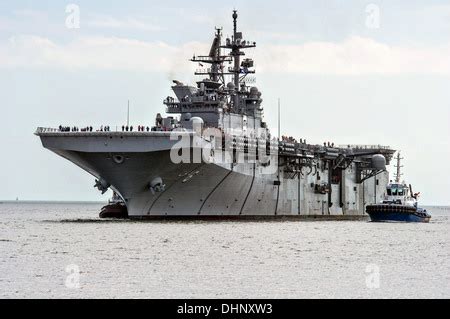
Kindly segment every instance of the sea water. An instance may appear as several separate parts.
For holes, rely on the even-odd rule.
[[[0,297],[7,298],[398,298],[450,298],[450,207],[429,207],[433,217],[429,223],[374,223],[363,221],[154,221],[102,220],[97,217],[102,203],[31,203],[11,202],[0,204]]]

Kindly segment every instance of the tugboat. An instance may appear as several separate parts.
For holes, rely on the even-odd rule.
[[[112,198],[108,201],[108,205],[102,207],[100,214],[99,212],[99,217],[102,218],[128,218],[128,214],[126,205],[120,197],[116,192],[113,192],[113,194]]]
[[[413,193],[411,184],[400,183],[401,172],[400,171],[401,167],[400,163],[401,159],[399,152],[397,155],[397,170],[395,182],[391,182],[387,185],[385,199],[380,203],[366,206],[366,211],[369,215],[372,222],[386,222],[390,221],[399,222],[429,222],[431,216],[426,209],[418,207],[418,202],[417,200],[420,193]]]

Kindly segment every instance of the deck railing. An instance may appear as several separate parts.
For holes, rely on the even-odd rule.
[[[57,128],[40,127],[37,128],[35,133],[37,134],[42,133],[53,132],[57,132],[61,131]]]
[[[376,145],[362,145],[348,144],[346,145],[340,145],[337,147],[341,148],[345,148],[362,149],[369,149],[373,150],[374,149],[378,149],[391,150],[391,148],[390,146]]]

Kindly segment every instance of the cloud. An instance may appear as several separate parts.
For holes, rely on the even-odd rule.
[[[195,9],[194,7],[188,8],[179,7],[179,8],[174,9],[172,14],[176,16],[176,19],[180,19],[191,22],[197,24],[209,25],[213,25],[216,23],[221,21],[223,17],[222,15],[218,15],[217,12],[224,12],[220,10],[216,12],[209,12],[211,11],[206,12],[200,9]]]
[[[23,9],[19,10],[16,10],[13,12],[15,16],[22,18],[31,19],[37,19],[35,20],[42,19],[46,19],[48,18],[48,14],[46,12],[42,11],[33,10],[29,9]]]
[[[450,74],[450,45],[436,48],[419,48],[392,46],[378,42],[373,39],[353,36],[340,43],[326,42],[310,42],[299,45],[273,45],[264,50],[255,52],[256,61],[262,61],[261,65],[262,71],[273,72],[281,71],[291,73],[355,75],[372,74],[405,74],[414,73],[425,74],[429,73]]]
[[[309,42],[299,45],[269,45],[247,53],[254,56],[258,72],[269,72],[317,74],[357,75],[372,74],[407,74],[411,73],[426,74],[430,73],[450,75],[450,47],[416,48],[390,46],[368,38],[352,37],[340,43],[326,42]],[[66,44],[58,44],[46,38],[34,36],[17,36],[10,38],[7,42],[0,44],[0,68],[57,68],[74,69],[87,68],[173,72],[175,67],[181,72],[191,72],[190,65],[187,61],[193,53],[200,54],[209,52],[209,44],[190,42],[176,47],[163,42],[150,42],[114,37],[80,37]]]
[[[437,5],[433,5],[427,6],[421,10],[420,10],[422,14],[430,15],[434,15],[436,19],[436,17],[442,17],[446,18],[450,17],[450,5],[448,4],[441,4]]]
[[[41,11],[34,10],[28,9],[14,10],[11,15],[0,15],[0,32],[9,32],[16,33],[26,28],[31,30],[35,30],[49,25],[49,21],[48,13]]]
[[[131,29],[147,31],[161,31],[165,29],[162,27],[136,18],[126,17],[128,18],[119,19],[109,16],[96,16],[90,19],[87,23],[88,26],[99,28],[122,29]]]
[[[10,38],[7,44],[0,46],[0,67],[43,68],[50,68],[79,69],[84,68],[126,70],[167,71],[173,69],[174,61],[182,59],[187,60],[191,53],[204,46],[199,43],[192,42],[179,47],[170,46],[162,42],[149,42],[113,37],[81,37],[65,45],[57,44],[45,38],[34,36],[21,36]]]

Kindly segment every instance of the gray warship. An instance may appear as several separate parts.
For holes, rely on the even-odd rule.
[[[366,218],[365,206],[382,201],[390,177],[386,169],[395,151],[389,147],[378,145],[350,145],[336,146],[332,143],[308,144],[306,140],[272,134],[263,119],[262,92],[251,83],[255,72],[254,61],[245,55],[245,49],[257,47],[255,42],[246,40],[237,27],[238,13],[233,11],[233,34],[223,41],[221,28],[216,28],[209,55],[193,56],[191,60],[201,67],[194,73],[202,78],[194,85],[187,85],[175,80],[172,87],[175,97],[164,98],[167,118],[158,113],[153,125],[134,127],[123,126],[115,130],[105,127],[99,129],[70,127],[49,128],[39,127],[35,134],[39,136],[44,147],[72,162],[95,177],[95,187],[104,194],[110,188],[123,201],[129,218],[151,218],[172,217],[195,218],[203,217],[248,218],[312,218],[345,219]]]

